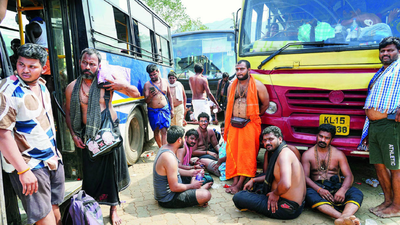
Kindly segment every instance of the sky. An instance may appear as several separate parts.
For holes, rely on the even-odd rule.
[[[186,8],[186,13],[193,19],[199,18],[203,24],[211,23],[217,21],[221,21],[227,18],[232,18],[232,12],[236,13],[238,9],[242,7],[242,0],[203,0],[199,1],[191,0],[181,0],[183,4]]]

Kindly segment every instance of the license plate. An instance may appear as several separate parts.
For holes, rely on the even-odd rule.
[[[335,115],[325,114],[321,114],[319,120],[319,124],[331,124],[335,126],[336,128],[336,135],[348,135],[350,130],[350,116],[344,115]]]

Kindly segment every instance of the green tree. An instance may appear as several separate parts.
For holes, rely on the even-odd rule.
[[[203,25],[201,21],[198,19],[195,20],[190,18],[190,16],[186,14],[186,6],[185,8],[180,0],[144,0],[145,3],[155,12],[169,24],[176,33],[180,32],[200,30],[208,30],[207,26]]]

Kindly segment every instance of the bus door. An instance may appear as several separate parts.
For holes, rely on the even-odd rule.
[[[81,182],[77,178],[82,177],[80,151],[75,151],[75,146],[66,123],[64,112],[65,104],[65,90],[68,84],[76,78],[76,70],[78,69],[79,53],[79,44],[76,43],[77,38],[76,25],[76,20],[70,18],[76,18],[76,12],[75,1],[55,0],[43,1],[44,11],[44,19],[46,23],[51,72],[51,76],[53,77],[54,85],[53,99],[55,99],[52,103],[57,135],[57,146],[63,157],[66,181],[65,184],[65,201],[81,188]],[[78,6],[83,4],[81,2]]]

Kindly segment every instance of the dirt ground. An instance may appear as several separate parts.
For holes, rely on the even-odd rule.
[[[301,225],[310,224],[320,225],[325,224],[333,224],[333,219],[318,212],[308,208],[296,219],[292,220],[280,220],[270,219],[252,212],[241,212],[236,209],[232,201],[232,195],[225,192],[224,184],[231,184],[233,181],[227,181],[221,182],[217,177],[213,177],[215,182],[210,190],[212,197],[207,208],[193,207],[182,209],[169,209],[161,208],[154,199],[153,192],[153,179],[152,175],[154,158],[158,150],[156,143],[144,152],[138,162],[129,168],[131,179],[131,185],[119,195],[124,202],[118,209],[118,213],[123,220],[123,224],[184,224],[184,225],[197,224],[297,224]],[[368,208],[378,205],[383,201],[383,194],[379,185],[377,188],[372,187],[365,183],[365,179],[372,178],[376,178],[375,170],[366,158],[350,158],[348,160],[355,178],[353,186],[359,188],[364,194],[364,200],[360,209],[356,215],[364,224],[367,219],[375,221],[378,224],[400,224],[400,217],[388,219],[382,219],[377,217],[368,211]],[[103,212],[105,224],[110,224],[110,220],[108,214],[109,210],[109,206],[101,206]],[[263,158],[264,151],[260,151],[258,159],[260,169]],[[185,129],[195,128],[198,126],[192,125],[187,125]],[[212,125],[211,127],[218,129],[220,127]]]

